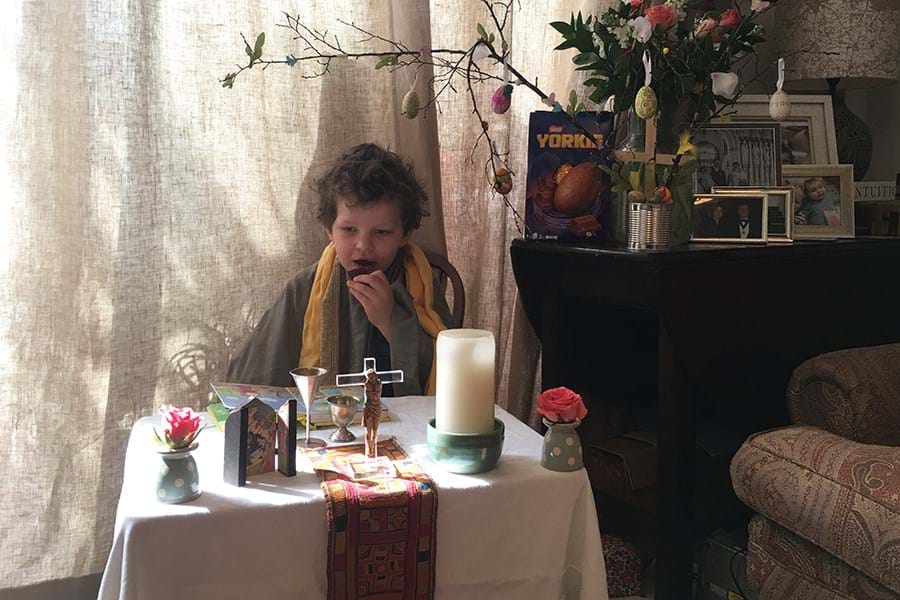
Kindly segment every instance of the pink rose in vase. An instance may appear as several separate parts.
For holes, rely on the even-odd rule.
[[[539,407],[538,411],[547,421],[555,423],[569,423],[582,420],[587,414],[587,410],[580,395],[565,387],[558,387],[549,389],[540,394],[538,398]]]
[[[649,7],[645,10],[645,15],[649,20],[652,27],[654,28],[658,26],[664,30],[669,29],[675,23],[677,15],[674,9],[667,5],[657,5]]]
[[[732,8],[725,11],[720,18],[718,24],[723,30],[733,30],[740,22],[740,17],[736,9]]]

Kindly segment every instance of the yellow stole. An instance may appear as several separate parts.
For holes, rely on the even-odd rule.
[[[305,313],[299,367],[323,366],[331,370],[329,378],[335,375],[333,370],[337,368],[337,349],[335,343],[338,335],[337,310],[340,279],[338,275],[340,266],[337,260],[334,244],[329,242],[319,260]],[[399,250],[403,253],[403,261],[406,283],[419,324],[426,333],[435,340],[439,332],[447,328],[433,307],[434,292],[431,266],[421,249],[411,242]],[[435,395],[435,363],[433,359],[425,390],[426,395]]]

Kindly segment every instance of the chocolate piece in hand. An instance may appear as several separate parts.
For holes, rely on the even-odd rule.
[[[366,268],[356,268],[347,272],[348,279],[352,280],[359,275],[367,274],[371,271]]]

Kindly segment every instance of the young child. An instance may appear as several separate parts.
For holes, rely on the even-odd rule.
[[[808,225],[828,225],[827,211],[833,211],[836,205],[834,194],[828,192],[825,180],[821,177],[812,177],[805,180],[803,184],[804,199],[802,203],[802,210],[806,211]]]
[[[285,386],[295,385],[288,371],[299,366],[321,366],[328,370],[322,385],[333,385],[336,374],[360,372],[365,357],[376,357],[378,370],[403,369],[405,382],[384,386],[383,396],[434,394],[434,339],[450,320],[449,309],[424,254],[409,238],[427,214],[427,196],[409,164],[393,153],[373,144],[362,144],[345,153],[317,184],[319,199],[318,217],[331,241],[317,262],[304,269],[288,283],[281,295],[263,316],[249,340],[228,367],[226,378],[233,382]]]

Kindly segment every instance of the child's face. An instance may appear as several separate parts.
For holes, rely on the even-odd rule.
[[[825,198],[826,188],[824,182],[819,180],[808,183],[805,187],[806,196],[810,201],[817,202],[821,201]]]
[[[330,239],[335,245],[337,257],[343,268],[348,272],[361,269],[368,273],[378,270],[386,270],[392,263],[398,251],[409,239],[410,235],[404,234],[400,208],[397,202],[383,199],[373,202],[348,206],[342,197],[338,196],[336,217],[331,229],[327,231]]]

